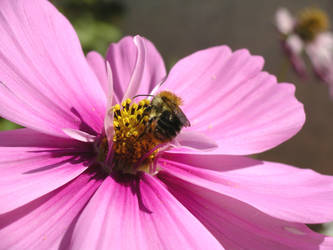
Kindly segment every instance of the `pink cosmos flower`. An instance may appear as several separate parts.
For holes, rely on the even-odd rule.
[[[0,212],[0,249],[274,249],[333,249],[333,239],[308,230],[304,223],[321,223],[333,220],[333,178],[279,163],[256,160],[242,156],[265,151],[287,140],[300,130],[305,120],[303,106],[295,99],[293,85],[285,83],[278,84],[275,77],[263,71],[263,59],[244,50],[233,52],[226,46],[219,46],[197,52],[179,61],[171,70],[167,78],[163,61],[152,43],[139,36],[125,38],[109,47],[105,61],[97,52],[90,52],[85,59],[78,39],[71,25],[49,2],[42,0],[1,0],[0,5],[0,87],[0,115],[27,128],[0,133]],[[150,154],[157,171],[140,171],[132,166],[133,173],[124,174],[111,168],[117,157],[112,153],[114,135],[112,106],[124,100],[137,94],[156,93],[167,88],[183,99],[182,109],[191,123],[191,127],[183,129],[176,140]]]
[[[319,78],[321,80],[328,84],[331,98],[333,98],[333,33],[328,30],[328,18],[324,12],[315,8],[304,9],[297,17],[293,17],[288,10],[284,8],[280,8],[276,13],[276,18],[275,22],[278,30],[282,36],[282,45],[286,52],[296,72],[303,77],[306,75],[305,56],[309,58],[315,73]]]

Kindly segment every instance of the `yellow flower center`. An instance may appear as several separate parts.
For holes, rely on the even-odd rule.
[[[327,16],[325,12],[317,8],[306,8],[299,13],[295,30],[301,38],[305,41],[311,41],[320,33],[327,30],[329,26],[329,21]]]
[[[156,156],[159,150],[158,147],[162,142],[154,137],[152,133],[152,128],[148,126],[149,116],[149,112],[144,112],[151,102],[146,99],[142,100],[138,103],[133,103],[129,98],[120,105],[118,104],[113,107],[114,117],[113,126],[114,124],[113,151],[113,169],[118,170],[124,173],[134,174],[139,171],[152,172],[152,167]]]

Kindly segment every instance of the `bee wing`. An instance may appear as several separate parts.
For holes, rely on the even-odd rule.
[[[169,107],[177,117],[180,120],[181,124],[185,127],[189,127],[190,125],[191,127],[190,122],[184,113],[179,106],[178,106],[166,99],[164,99],[164,101]]]
[[[184,127],[188,127],[191,126],[190,122],[182,110],[178,107],[177,108],[175,111],[175,113],[178,118],[183,125]]]

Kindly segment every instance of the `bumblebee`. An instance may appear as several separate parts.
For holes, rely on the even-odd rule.
[[[190,123],[184,113],[179,106],[183,105],[182,104],[182,99],[169,91],[163,91],[154,96],[152,100],[144,112],[149,118],[147,125],[147,129],[154,137],[162,142],[168,142],[172,140],[180,131],[184,127],[189,127]]]

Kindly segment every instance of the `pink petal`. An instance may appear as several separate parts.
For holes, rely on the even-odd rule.
[[[134,42],[134,37],[124,37],[121,41],[110,46],[107,53],[107,59],[110,64],[112,70],[114,82],[114,90],[118,100],[122,100],[126,92],[130,85],[130,81],[132,80],[131,91],[127,93],[127,97],[131,98],[137,94],[149,94],[154,87],[166,76],[166,70],[163,61],[159,53],[151,42],[144,38],[136,36],[137,46]],[[136,76],[132,76],[135,72]],[[142,48],[143,45],[146,48]]]
[[[324,32],[317,36],[314,42],[310,43],[306,48],[307,53],[313,66],[314,71],[319,78],[331,86],[333,85],[333,32]]]
[[[82,174],[73,181],[46,195],[23,206],[5,214],[0,215],[0,231],[1,249],[58,249],[64,245],[63,237],[71,231],[71,225],[75,224],[75,219],[99,185],[100,181],[96,180],[90,174]]]
[[[181,157],[170,159],[160,159],[160,164],[164,171],[173,176],[193,184],[221,194],[229,196],[244,202],[271,216],[287,221],[305,223],[323,223],[333,220],[333,179],[329,176],[320,175],[311,170],[305,170],[292,167],[287,165],[239,157],[234,157],[228,160],[228,156],[207,156],[207,162],[212,170],[204,169],[206,166],[202,157],[198,155],[193,158],[190,156],[182,160]],[[187,165],[192,162],[193,166]]]
[[[152,176],[144,176],[139,185],[135,181],[122,183],[121,181],[117,182],[113,179],[109,177],[105,180],[82,213],[74,229],[72,240],[69,245],[72,249],[206,249],[207,245],[211,249],[222,249],[222,247],[216,240],[179,202]]]
[[[291,33],[295,25],[295,21],[293,17],[291,15],[289,11],[285,8],[279,8],[276,13],[275,18],[275,23],[277,28],[280,33],[285,34]]]
[[[294,34],[291,35],[287,37],[289,38],[286,39],[286,43],[289,49],[295,54],[301,54],[303,50],[304,46],[304,44],[300,37],[298,35]]]
[[[166,172],[160,172],[159,176],[165,183],[170,191],[192,214],[196,216],[221,243],[227,249],[326,249],[332,249],[333,245],[333,238],[328,237],[315,233],[310,230],[303,224],[295,223],[274,218],[245,203],[224,195],[223,193],[215,192],[207,188],[196,185],[175,177]]]
[[[0,80],[2,84],[0,91],[0,115],[24,126],[50,134],[65,137],[62,128],[80,129],[86,132],[100,132],[103,127],[103,121],[105,109],[105,96],[96,76],[85,58],[78,39],[71,25],[48,1],[40,0],[21,0],[17,1],[3,0],[0,4]],[[10,94],[10,98],[5,97]]]
[[[275,77],[265,72],[261,72],[263,65],[263,58],[250,55],[247,50],[239,50],[233,53],[225,46],[220,46],[197,52],[179,61],[172,69],[166,81],[160,89],[168,89],[174,92],[184,100],[183,110],[191,123],[189,130],[203,133],[218,143],[220,153],[237,155],[258,153],[272,148],[288,139],[298,132],[304,123],[305,117],[303,106],[295,99],[293,85],[287,84],[278,84]]]
[[[303,56],[304,45],[302,40],[301,39],[298,35],[292,34],[293,35],[289,35],[286,39],[282,41],[282,47],[285,51],[295,72],[301,77],[303,78],[307,76],[306,67],[305,62]]]
[[[105,60],[99,53],[95,51],[92,51],[88,53],[86,57],[89,64],[91,68],[92,68],[96,75],[102,88],[104,91],[106,96],[107,96],[108,90],[108,81],[106,71],[106,67]]]
[[[63,139],[46,135],[27,129],[15,130],[0,132],[0,198],[1,202],[0,207],[0,213],[4,213],[10,211],[46,194],[65,184],[79,175],[86,169],[85,163],[88,161],[79,156],[78,150],[86,151],[87,149],[78,142],[71,140]]]
[[[183,131],[174,139],[173,143],[174,143],[176,147],[179,147],[191,149],[205,151],[205,152],[211,150],[216,149],[218,146],[215,141],[208,137],[207,137],[203,134],[195,132],[187,131]]]
[[[143,38],[142,38],[138,35],[133,38],[133,42],[137,48],[137,59],[127,88],[124,94],[123,99],[124,100],[128,98],[131,98],[136,95],[141,83],[144,79],[143,80],[143,75],[145,67],[146,55],[146,49]]]
[[[113,106],[118,103],[117,97],[114,95],[113,88],[113,77],[111,68],[109,63],[107,62],[106,61],[107,77],[108,83],[107,102],[107,106],[105,114],[104,123],[104,130],[108,141],[110,145],[114,133],[113,122],[114,116],[112,106]]]
[[[91,135],[80,130],[70,129],[63,129],[63,132],[73,139],[83,142],[94,142],[96,138],[96,136]]]

